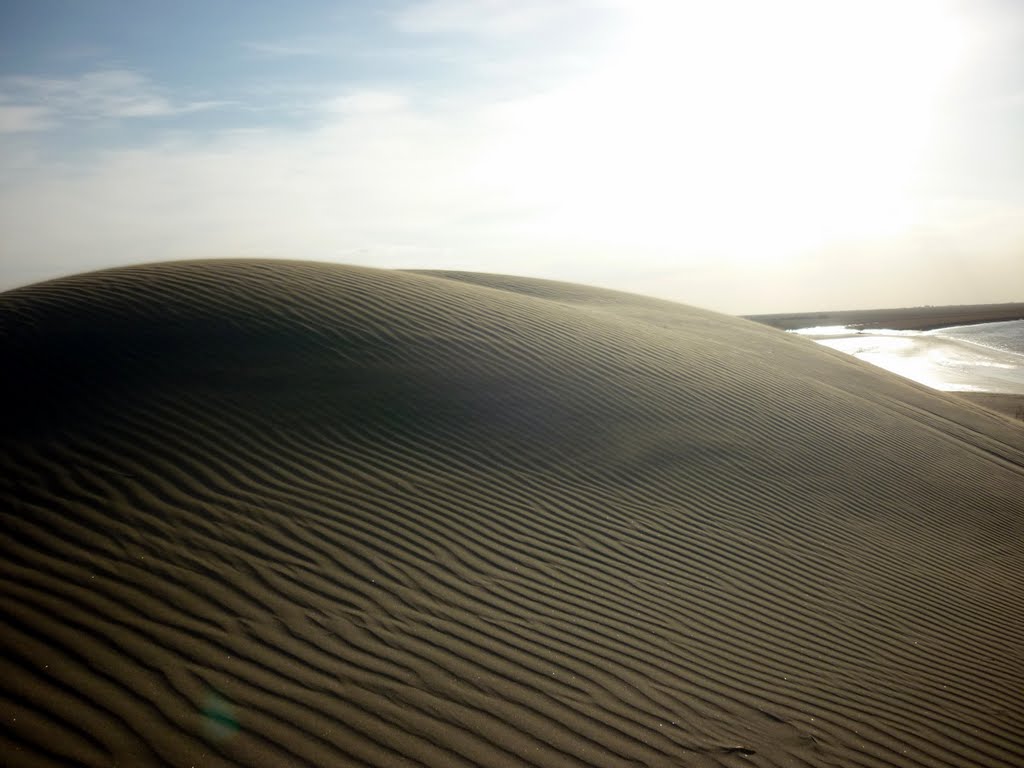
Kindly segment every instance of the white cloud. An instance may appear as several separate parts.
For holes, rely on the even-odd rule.
[[[8,105],[0,103],[0,134],[25,133],[46,130],[52,127],[55,123],[50,108],[38,106],[28,106]]]
[[[54,162],[3,170],[17,179],[0,188],[0,231],[4,232],[6,258],[16,261],[68,262],[67,272],[114,262],[227,255],[333,258],[413,265],[437,263],[437,256],[457,245],[482,206],[464,176],[476,145],[466,120],[431,118],[406,108],[399,94],[354,93],[338,100],[347,109],[332,113],[317,127],[301,133],[249,132],[224,134],[212,142],[171,141],[142,150],[111,150],[71,169]]]
[[[99,70],[68,78],[49,78],[34,76],[9,76],[0,78],[0,103],[9,113],[9,118],[15,127],[21,122],[28,126],[21,130],[43,130],[69,120],[86,120],[158,117],[194,112],[216,106],[218,102],[200,101],[176,103],[169,99],[145,77],[129,70]]]
[[[258,128],[200,136],[183,132],[138,150],[117,149],[64,161],[47,160],[46,143],[30,133],[0,148],[0,229],[4,238],[0,290],[25,279],[11,270],[33,262],[55,274],[156,259],[244,256],[313,258],[387,267],[429,267],[516,273],[609,285],[739,313],[893,304],[997,301],[1020,297],[1024,212],[1020,206],[952,201],[940,207],[926,205],[909,182],[920,154],[903,87],[927,61],[905,71],[873,65],[886,81],[855,89],[861,58],[854,40],[829,59],[824,41],[800,38],[787,47],[758,28],[733,29],[734,15],[693,3],[688,16],[636,15],[616,56],[587,58],[591,65],[545,77],[523,75],[521,52],[506,56],[504,38],[484,53],[440,41],[447,54],[465,56],[474,73],[500,59],[516,87],[458,88],[436,91],[368,86],[325,95],[322,84],[276,92],[268,82],[257,100],[268,112],[302,114],[304,129]],[[204,102],[178,102],[136,72],[109,69],[69,79],[0,78],[0,126],[29,132],[59,121],[169,115],[208,107]],[[513,34],[527,46],[560,25],[581,2],[429,0],[409,9],[396,21],[421,42],[441,32],[483,37]],[[634,8],[630,0],[592,0],[595,4]],[[543,68],[557,55],[541,47],[536,49]],[[307,55],[300,51],[266,49],[266,55]],[[931,46],[940,61],[950,48]],[[863,39],[876,29],[865,23]]]
[[[324,106],[328,112],[344,115],[357,115],[361,114],[395,112],[408,106],[403,95],[395,91],[372,89],[358,89],[341,96],[326,100]]]
[[[385,267],[447,268],[524,274],[608,285],[739,313],[827,307],[1010,300],[1020,284],[1020,250],[1024,245],[1024,212],[1018,207],[957,201],[917,210],[912,228],[898,235],[819,245],[774,261],[721,247],[695,214],[668,200],[650,214],[675,223],[652,238],[647,231],[623,232],[610,217],[610,201],[649,198],[649,189],[601,189],[603,157],[594,153],[588,182],[607,198],[591,217],[578,210],[580,231],[562,232],[563,195],[575,194],[563,168],[541,168],[511,140],[531,126],[521,110],[471,108],[434,115],[414,108],[401,92],[354,91],[326,101],[321,124],[301,132],[252,131],[224,133],[212,141],[181,137],[145,149],[109,151],[70,167],[24,155],[0,168],[0,230],[5,234],[0,290],[29,280],[118,264],[167,259],[237,256],[320,259]],[[734,211],[731,225],[756,244],[757,226],[744,218],[751,211]],[[531,185],[523,182],[516,163],[535,176]],[[556,163],[555,155],[542,153],[539,162]],[[25,264],[39,265],[35,273],[25,272]]]

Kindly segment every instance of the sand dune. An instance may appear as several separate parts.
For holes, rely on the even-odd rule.
[[[1024,421],[1024,395],[1019,395],[1000,393],[972,392],[959,392],[958,395],[972,402],[1020,421]]]
[[[332,766],[902,766],[1024,765],[1024,431],[1010,420],[768,327],[688,307],[580,286],[487,275],[391,272],[308,263],[223,261],[151,265],[82,275],[0,294],[3,431],[0,466],[4,543],[0,753],[8,766]]]

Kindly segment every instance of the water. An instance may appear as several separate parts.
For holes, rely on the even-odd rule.
[[[1024,321],[1008,321],[937,329],[929,331],[870,330],[864,331],[838,326],[800,329],[792,332],[806,336],[820,343],[934,388],[946,391],[967,391],[1024,394]]]
[[[928,334],[965,341],[1001,351],[1024,355],[1024,320],[1011,321],[944,328],[926,332]]]

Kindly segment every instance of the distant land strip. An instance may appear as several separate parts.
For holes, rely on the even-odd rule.
[[[945,327],[1017,320],[1024,319],[1024,303],[1005,303],[1001,304],[947,306],[932,306],[886,309],[827,311],[779,314],[761,314],[744,316],[748,319],[775,328],[786,330],[810,327],[842,325],[859,329],[928,330]]]

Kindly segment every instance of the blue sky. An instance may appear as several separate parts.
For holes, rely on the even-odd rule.
[[[532,275],[622,288],[731,312],[1003,301],[1024,299],[1024,37],[1024,4],[1011,0],[720,0],[437,0],[362,2],[7,0],[0,9],[0,290],[67,273],[142,261],[213,257],[307,258],[388,267],[467,269]]]

